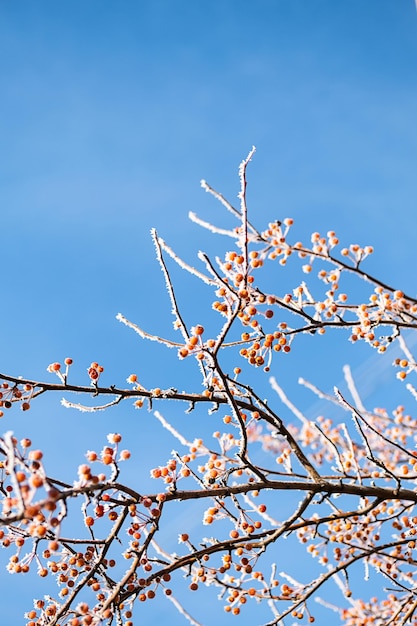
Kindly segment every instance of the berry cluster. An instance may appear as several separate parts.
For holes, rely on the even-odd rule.
[[[54,578],[60,591],[38,600],[26,614],[27,626],[122,624],[132,626],[135,607],[139,614],[143,603],[165,595],[188,620],[195,622],[174,594],[174,585],[186,584],[190,592],[216,587],[227,614],[238,616],[256,602],[257,612],[270,607],[274,624],[286,624],[285,620],[315,623],[310,602],[333,578],[344,596],[339,615],[345,626],[412,623],[415,612],[417,526],[415,482],[417,478],[417,433],[414,419],[401,403],[391,412],[378,408],[367,410],[346,367],[345,376],[351,402],[337,388],[331,396],[304,380],[300,382],[320,398],[337,404],[348,416],[347,424],[323,414],[308,420],[271,377],[270,382],[280,401],[269,402],[243,381],[243,363],[268,372],[277,353],[296,355],[302,333],[321,335],[332,328],[344,329],[352,343],[365,342],[383,354],[396,341],[397,351],[392,359],[399,380],[407,380],[406,388],[417,398],[417,389],[410,383],[417,364],[404,338],[404,331],[417,329],[417,300],[371,276],[362,267],[373,248],[354,244],[343,248],[335,231],[314,232],[308,245],[291,241],[292,218],[272,222],[260,232],[248,220],[245,171],[253,151],[240,167],[240,211],[206,184],[202,185],[239,219],[239,226],[229,231],[192,218],[211,231],[234,239],[233,247],[213,261],[200,252],[206,274],[183,262],[154,231],[154,242],[181,340],[176,341],[149,334],[119,314],[117,318],[144,338],[172,347],[181,361],[194,356],[204,385],[195,392],[141,386],[137,374],[127,376],[128,389],[98,384],[104,367],[93,361],[87,369],[89,385],[69,385],[68,377],[72,359],[51,363],[47,368],[60,382],[43,383],[3,375],[0,392],[0,416],[16,402],[25,410],[45,391],[62,391],[111,398],[107,404],[91,407],[64,401],[65,405],[89,412],[110,407],[130,397],[137,408],[178,400],[187,404],[187,414],[205,406],[214,430],[211,445],[196,432],[188,438],[179,430],[156,410],[154,415],[182,447],[162,463],[156,457],[150,474],[158,488],[151,494],[135,471],[136,484],[128,486],[121,481],[122,462],[132,457],[119,432],[109,434],[103,448],[88,451],[72,485],[48,476],[42,451],[32,447],[30,439],[17,440],[10,432],[0,439],[1,545],[9,551],[8,572],[23,575],[35,570],[41,578]],[[208,338],[211,320],[198,316],[199,323],[189,327],[180,310],[165,255],[213,290],[212,314],[221,329]],[[349,573],[360,562],[389,581],[390,590],[383,599],[355,600]],[[293,558],[276,572],[279,551],[273,550],[285,540]],[[80,535],[68,537],[69,520],[78,501]],[[292,263],[302,277],[288,283],[286,266]],[[305,557],[313,558],[314,572],[308,579]],[[188,506],[185,515],[175,516],[176,506]],[[297,424],[287,423],[288,410],[297,417]],[[193,429],[198,420],[184,422],[184,430]],[[356,298],[352,292],[355,281],[361,284]],[[171,540],[178,535],[179,549]],[[266,274],[271,263],[275,273]]]

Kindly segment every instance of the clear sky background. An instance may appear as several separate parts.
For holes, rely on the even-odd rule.
[[[260,229],[270,220],[294,217],[294,238],[306,241],[311,231],[335,229],[344,243],[374,244],[376,251],[368,263],[369,270],[415,296],[417,181],[417,14],[413,0],[281,0],[141,1],[87,0],[29,2],[0,0],[0,195],[2,291],[0,371],[31,378],[52,379],[45,369],[49,363],[70,356],[75,360],[73,382],[87,383],[86,368],[93,359],[105,365],[103,383],[121,385],[133,370],[145,386],[191,388],[193,364],[180,364],[159,346],[145,343],[114,319],[119,311],[151,332],[174,338],[168,302],[148,231],[153,227],[191,262],[199,249],[223,251],[225,242],[212,239],[186,218],[190,210],[221,225],[231,220],[200,187],[202,177],[233,201],[238,191],[237,167],[254,143],[258,150],[248,170],[250,217]],[[27,414],[14,409],[1,420],[2,432],[13,430],[17,437],[28,436],[48,453],[50,474],[72,480],[87,448],[102,448],[106,432],[120,431],[135,455],[123,476],[134,482],[140,468],[146,482],[149,468],[165,461],[174,443],[157,427],[151,414],[137,412],[128,404],[103,414],[86,415],[62,410],[58,397],[39,400]],[[331,338],[319,344],[306,337],[303,355],[291,355],[273,371],[307,410],[313,402],[295,387],[301,375],[329,390],[340,381],[342,364],[351,363],[367,396],[390,403],[392,386],[385,384],[388,368],[369,352]],[[0,586],[20,600],[1,604],[3,624],[21,624],[35,588],[0,569]],[[188,323],[203,322],[205,295],[178,273],[183,310]],[[163,600],[154,610],[164,623],[184,623]],[[205,625],[224,619],[220,611],[208,620],[196,613]],[[178,407],[178,424],[190,428]],[[8,559],[3,551],[0,566]]]

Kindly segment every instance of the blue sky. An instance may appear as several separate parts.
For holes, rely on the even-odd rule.
[[[306,241],[311,231],[335,229],[346,244],[354,241],[375,245],[376,253],[368,262],[369,270],[415,295],[417,164],[417,15],[413,1],[292,0],[131,1],[13,2],[0,1],[0,170],[1,260],[3,272],[2,340],[1,371],[36,378],[47,378],[46,365],[70,355],[75,360],[74,381],[85,382],[85,369],[93,359],[105,365],[104,383],[119,384],[134,370],[148,387],[174,385],[185,389],[193,378],[191,363],[178,366],[173,354],[166,355],[160,346],[144,343],[114,319],[119,311],[150,331],[173,337],[169,308],[148,230],[153,227],[191,262],[199,249],[224,250],[224,242],[212,240],[186,218],[189,210],[217,223],[231,223],[214,201],[199,188],[201,177],[233,200],[238,192],[237,167],[254,143],[258,150],[248,172],[251,219],[261,228],[269,221],[287,216],[295,218],[294,237]],[[164,461],[173,444],[147,414],[137,414],[128,404],[106,414],[87,416],[62,410],[56,397],[42,399],[26,414],[14,411],[1,420],[2,432],[12,429],[18,437],[29,436],[50,454],[52,475],[72,474],[85,451],[109,431],[120,430],[139,459],[145,476],[151,464]],[[306,407],[311,401],[295,388],[298,375],[307,376],[315,364],[316,383],[330,389],[341,379],[340,368],[347,360],[357,369],[366,358],[370,368],[357,370],[376,394],[378,381],[368,372],[376,368],[375,356],[345,344],[343,354],[331,338],[319,346],[306,338],[304,357],[293,356],[277,366],[283,380]],[[201,322],[203,294],[178,273],[185,316],[190,324]],[[23,597],[17,580],[0,571],[1,584]],[[9,623],[20,623],[21,608],[8,603]],[[162,619],[176,620],[170,606]],[[63,436],[68,458],[62,456]],[[135,477],[134,465],[126,474]]]

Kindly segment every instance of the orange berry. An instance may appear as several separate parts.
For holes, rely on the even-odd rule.
[[[21,483],[25,481],[26,480],[26,476],[25,472],[21,471],[17,471],[15,474],[15,476],[18,482]]]
[[[42,459],[43,455],[42,451],[38,450],[33,450],[29,452],[29,459],[33,461],[38,461]]]
[[[43,477],[38,474],[34,474],[31,478],[30,481],[31,485],[36,488],[40,488],[44,483]]]
[[[36,535],[39,537],[43,537],[45,536],[47,532],[47,528],[45,527],[46,526],[40,525],[36,527]]]
[[[122,436],[118,433],[112,433],[107,436],[109,443],[118,443],[122,440]]]

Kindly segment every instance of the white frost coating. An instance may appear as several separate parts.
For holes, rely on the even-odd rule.
[[[236,232],[218,227],[198,217],[196,213],[189,211],[188,216],[191,221],[213,233],[228,236],[234,238],[236,237]]]
[[[356,408],[361,412],[366,413],[366,409],[363,404],[359,394],[356,387],[352,374],[351,369],[349,365],[343,365],[343,373],[350,393],[353,399]]]
[[[169,432],[183,445],[189,448],[192,444],[187,440],[168,422],[164,418],[159,411],[154,411],[154,415],[165,429]]]
[[[269,382],[272,388],[279,396],[281,400],[291,411],[304,425],[309,426],[310,422],[303,414],[298,408],[293,405],[277,382],[275,377],[271,376],[269,379]]]

